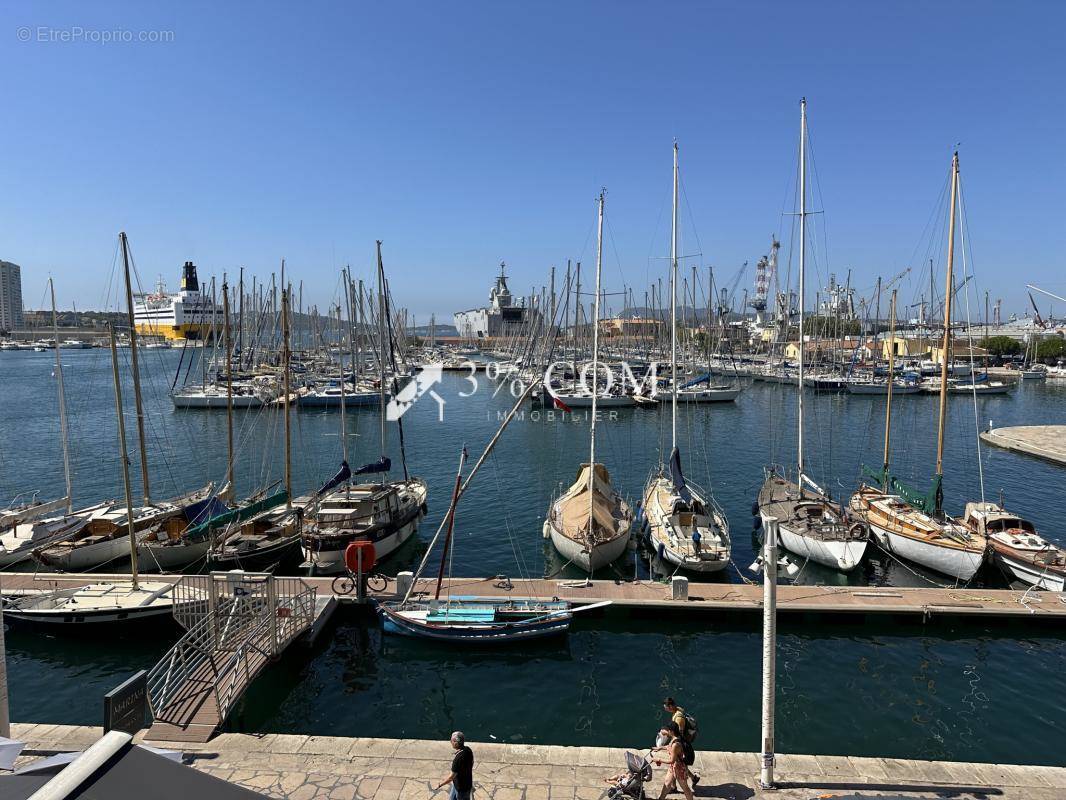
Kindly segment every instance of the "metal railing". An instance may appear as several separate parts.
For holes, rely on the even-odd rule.
[[[175,703],[181,701],[180,692],[190,679],[209,680],[214,688],[214,700],[219,722],[223,721],[261,666],[278,655],[294,639],[310,627],[314,620],[316,590],[298,578],[279,578],[269,574],[232,572],[185,576],[174,588],[174,617],[188,630],[148,673],[149,699],[153,715],[158,718]],[[252,664],[254,654],[262,657]]]

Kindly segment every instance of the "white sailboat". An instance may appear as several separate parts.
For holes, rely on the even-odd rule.
[[[625,551],[631,534],[633,514],[629,505],[613,487],[606,467],[596,462],[595,453],[598,391],[593,390],[590,400],[590,461],[581,465],[573,485],[551,504],[545,526],[554,547],[567,561],[589,573],[614,561]],[[599,370],[599,341],[600,287],[602,267],[602,242],[605,192],[601,191],[598,204],[597,258],[592,333],[592,370],[594,388]]]
[[[76,588],[64,589],[18,599],[5,610],[5,618],[13,623],[43,625],[54,628],[112,623],[127,623],[171,614],[173,607],[173,585],[167,582],[144,582],[139,579],[137,545],[127,451],[116,343],[113,326],[110,337],[120,450],[125,496],[125,511],[131,574],[131,580],[104,581]],[[123,249],[125,255],[125,235],[122,233]]]
[[[374,544],[376,560],[384,559],[407,541],[415,532],[425,512],[428,486],[420,477],[408,476],[404,462],[404,480],[352,485],[352,475],[386,473],[391,469],[391,459],[385,455],[387,442],[386,413],[386,367],[391,338],[386,327],[388,318],[387,294],[380,240],[377,249],[379,292],[378,324],[381,350],[378,395],[380,419],[381,458],[377,461],[362,466],[353,473],[348,464],[346,417],[347,398],[341,382],[340,414],[342,461],[340,472],[317,492],[307,510],[307,518],[300,538],[305,567],[317,574],[337,574],[345,571],[345,550],[353,541],[369,541]],[[344,284],[351,322],[351,279],[345,271]],[[401,458],[403,453],[401,427]]]
[[[903,486],[888,470],[891,417],[891,394],[887,400],[884,463],[878,486],[864,483],[851,498],[850,509],[868,524],[878,544],[888,552],[962,581],[970,580],[984,561],[987,542],[985,532],[963,524],[944,513],[942,506],[943,455],[947,405],[950,341],[956,213],[958,198],[958,153],[952,158],[944,332],[939,389],[939,404],[936,473],[931,490],[923,496]]]
[[[683,475],[677,439],[677,407],[680,390],[677,384],[677,324],[676,291],[678,264],[678,147],[675,141],[673,149],[673,194],[672,201],[670,302],[671,328],[671,453],[668,467],[661,462],[645,487],[643,497],[643,511],[650,543],[661,559],[686,570],[697,572],[714,572],[724,570],[730,561],[731,546],[728,521],[712,497],[706,497]]]
[[[798,410],[796,481],[791,480],[782,470],[772,467],[767,469],[765,481],[759,492],[757,504],[759,516],[764,524],[772,518],[778,519],[780,542],[785,548],[796,555],[836,570],[847,572],[855,568],[864,558],[867,545],[867,532],[864,524],[851,522],[842,507],[836,503],[805,473],[804,448],[804,329],[806,218],[806,140],[807,136],[806,103],[804,98],[801,103],[799,194],[799,324],[797,396]]]

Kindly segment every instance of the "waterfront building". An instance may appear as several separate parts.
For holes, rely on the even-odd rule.
[[[0,260],[0,331],[13,331],[24,327],[24,322],[20,266],[10,262]]]
[[[528,306],[524,299],[517,305],[508,287],[505,271],[505,263],[501,262],[499,275],[490,291],[488,306],[454,313],[454,324],[460,337],[468,339],[480,339],[504,336],[519,332],[528,323],[532,321],[536,312],[531,301]]]
[[[210,297],[201,292],[195,265],[187,260],[183,267],[180,292],[173,294],[167,293],[164,280],[160,278],[155,293],[138,296],[135,302],[135,323],[139,333],[169,339],[208,339],[222,329],[224,321],[222,308]]]

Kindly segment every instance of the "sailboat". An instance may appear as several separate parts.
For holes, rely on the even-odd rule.
[[[213,565],[223,568],[255,569],[268,567],[278,563],[299,547],[303,510],[310,498],[292,499],[291,474],[291,353],[290,334],[291,288],[285,284],[283,260],[282,265],[282,369],[282,403],[285,437],[284,464],[284,490],[252,497],[240,507],[206,522],[186,533],[189,538],[204,536],[211,541],[208,559]],[[228,314],[226,335],[229,340]],[[232,426],[232,414],[228,422]]]
[[[707,499],[682,474],[680,453],[677,443],[677,408],[680,389],[677,384],[677,324],[676,291],[678,264],[678,146],[675,141],[673,149],[673,184],[671,244],[671,453],[668,468],[661,463],[646,485],[643,497],[643,508],[650,544],[663,560],[693,572],[713,572],[723,570],[729,563],[731,547],[728,522],[724,514],[712,498]]]
[[[868,524],[878,544],[888,552],[962,581],[970,580],[984,561],[987,542],[984,532],[969,527],[943,513],[943,475],[944,437],[946,424],[951,323],[955,234],[959,181],[958,152],[953,155],[951,171],[951,192],[947,259],[947,279],[944,307],[944,329],[939,396],[936,473],[930,490],[925,496],[905,486],[889,472],[889,438],[891,419],[891,396],[889,394],[886,424],[884,465],[880,475],[871,473],[880,485],[863,484],[850,500],[850,509]]]
[[[29,502],[0,511],[0,567],[8,567],[32,558],[34,550],[74,534],[88,523],[95,515],[106,513],[112,502],[111,500],[74,511],[72,504],[72,481],[62,361],[60,351],[54,284],[50,277],[49,283],[52,311],[53,339],[56,361],[55,371],[66,496],[49,501],[37,502],[35,493]]]
[[[596,462],[595,454],[598,393],[595,389],[596,377],[599,372],[599,339],[600,289],[602,266],[602,244],[605,192],[601,191],[598,203],[597,257],[592,334],[592,370],[594,387],[591,399],[589,462],[580,465],[574,484],[551,504],[545,528],[556,550],[569,562],[590,573],[616,560],[626,549],[631,533],[633,513],[629,505],[614,488],[606,466]]]
[[[70,530],[64,535],[34,548],[33,557],[42,564],[53,569],[72,572],[85,572],[122,558],[125,553],[125,520],[130,517],[129,529],[140,538],[159,535],[160,527],[173,518],[182,517],[191,523],[209,512],[215,494],[213,484],[163,501],[152,501],[148,464],[138,355],[139,347],[134,312],[128,241],[123,231],[119,236],[123,260],[130,347],[130,357],[138,431],[143,499],[143,504],[136,507],[113,506],[91,513],[86,523]],[[223,487],[222,495],[229,487]]]
[[[801,102],[799,189],[799,303],[798,380],[796,393],[798,409],[796,480],[791,480],[779,467],[766,468],[765,480],[758,495],[757,508],[763,524],[774,518],[778,519],[781,544],[792,553],[833,569],[847,572],[855,568],[863,559],[867,545],[867,531],[863,524],[850,522],[844,509],[837,503],[805,473],[804,450],[804,328],[806,221],[806,169],[807,133],[806,102],[804,98]]]
[[[307,507],[301,542],[305,567],[318,574],[336,574],[345,571],[344,551],[353,541],[369,541],[374,544],[376,560],[384,559],[411,537],[425,513],[428,488],[425,480],[408,475],[404,455],[402,421],[398,421],[404,472],[404,480],[375,483],[352,484],[351,478],[358,475],[387,474],[391,469],[391,459],[385,455],[387,442],[386,415],[386,367],[391,338],[386,328],[389,318],[387,295],[380,241],[377,241],[379,297],[378,325],[381,351],[380,362],[379,391],[381,458],[352,471],[348,462],[345,398],[342,393],[340,408],[342,459],[340,471],[316,492]],[[349,305],[349,325],[351,320],[350,297],[350,279],[345,272],[344,286]]]
[[[451,502],[447,513],[433,537],[404,597],[397,601],[379,603],[377,608],[385,632],[438,641],[498,645],[561,634],[569,629],[574,613],[609,605],[609,601],[574,607],[567,601],[516,596],[494,597],[452,595],[449,587],[442,599],[444,577],[454,558],[455,544],[453,534],[458,503],[478,471],[488,458],[507,427],[537,386],[529,381],[464,481],[463,470],[467,456],[465,445],[462,451]],[[433,598],[414,597],[418,583],[441,536],[446,530]]]
[[[131,580],[107,581],[20,598],[10,605],[4,612],[6,619],[16,623],[45,625],[50,627],[94,625],[104,623],[126,623],[170,615],[173,610],[173,585],[168,582],[144,582],[139,579],[135,513],[132,499],[116,341],[113,327],[109,328],[121,461],[125,495],[125,515],[131,574]]]

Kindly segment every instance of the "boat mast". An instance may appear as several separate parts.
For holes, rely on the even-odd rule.
[[[462,450],[459,465],[447,518],[447,530],[444,542],[438,575],[434,599],[439,600],[445,568],[449,553],[453,534],[455,515],[462,479],[462,472],[467,456],[467,450],[464,444]]]
[[[593,376],[590,429],[590,450],[589,495],[590,504],[589,531],[590,566],[592,559],[592,540],[594,520],[595,450],[595,439],[598,387],[598,325],[600,310],[600,294],[602,263],[602,243],[605,189],[601,189],[598,202],[597,254],[593,308],[592,341],[592,372]]]
[[[936,474],[938,481],[943,478],[943,464],[944,440],[947,405],[949,350],[950,346],[951,310],[953,291],[953,271],[956,217],[959,176],[959,160],[957,151],[953,154],[951,174],[951,191],[946,283],[944,310],[944,329],[941,365],[941,381],[939,403]],[[940,511],[940,500],[941,492],[937,491],[937,511]]]
[[[340,434],[342,446],[342,461],[348,462],[348,450],[346,428],[346,393],[344,375],[344,361],[342,356],[338,359],[340,391]],[[342,320],[342,308],[339,303],[337,307],[338,315],[338,327],[339,341],[343,343],[343,336],[341,332]],[[344,272],[342,270],[342,280],[346,280]],[[350,485],[350,479],[346,483],[346,487]]]
[[[144,412],[140,387],[139,366],[137,352],[137,334],[133,302],[127,237],[125,232],[119,232],[124,265],[124,272],[129,328],[131,363],[133,380],[141,466],[141,472],[144,504],[150,505],[150,486],[146,447]]]
[[[232,357],[233,347],[230,320],[230,310],[228,284],[224,276],[222,289],[224,321],[224,334],[226,358],[227,419],[227,464],[225,480],[225,484],[228,491],[232,491],[234,472],[234,453],[233,412]]]
[[[56,360],[56,372],[61,436],[66,494],[67,513],[72,513],[72,485],[69,452],[68,432],[65,399],[64,383],[59,341],[57,314],[53,279],[49,277],[49,284],[51,297],[54,345]]]
[[[292,510],[291,463],[290,376],[290,368],[291,360],[289,307],[290,303],[290,291],[284,279],[284,259],[282,265],[282,323],[283,345],[283,387],[284,397],[283,404],[285,439],[285,468],[284,472],[286,496],[286,510]]]
[[[138,563],[132,504],[132,495],[130,482],[128,453],[126,439],[116,339],[113,325],[109,323],[110,345],[111,353],[120,450],[124,488],[130,549],[132,585],[134,590],[138,590]]]
[[[678,265],[678,145],[675,140],[673,148],[673,168],[671,240],[671,274],[670,278],[671,300],[671,428],[671,456],[676,445],[677,419],[677,342],[676,319],[676,288]]]
[[[800,196],[799,269],[798,369],[798,385],[797,389],[798,407],[797,450],[797,484],[801,497],[803,490],[804,456],[804,315],[805,287],[806,193],[806,101],[804,97],[800,102],[801,114],[799,192]]]
[[[387,441],[386,414],[386,371],[385,286],[383,264],[381,252],[381,240],[376,240],[376,246],[378,277],[378,320],[380,351],[379,365],[380,369],[379,379],[380,427],[381,457],[385,458]]]
[[[888,477],[890,453],[891,408],[894,379],[894,364],[896,308],[897,289],[893,288],[890,302],[890,326],[888,364],[888,377],[883,460],[883,489],[887,492],[889,481]]]

